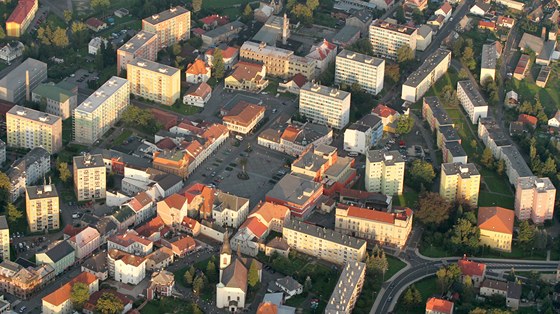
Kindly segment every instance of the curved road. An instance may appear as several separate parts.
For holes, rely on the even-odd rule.
[[[411,262],[415,264],[414,266],[409,266],[384,283],[382,288],[370,313],[389,313],[394,307],[400,296],[408,286],[426,277],[435,275],[438,269],[446,263],[448,264],[455,263],[461,258],[457,257],[451,257],[439,259],[429,259],[420,255],[415,253]],[[473,258],[470,260],[486,263],[488,271],[493,271],[508,270],[512,268],[523,271],[538,270],[548,271],[557,269],[558,265],[558,261],[543,261],[521,260],[491,259],[479,258]]]

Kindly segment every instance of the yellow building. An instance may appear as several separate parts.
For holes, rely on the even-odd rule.
[[[487,245],[494,249],[507,252],[511,252],[512,238],[515,214],[513,210],[500,207],[480,207],[478,211],[478,226],[480,230],[480,234],[479,238],[482,245]]]
[[[405,162],[401,154],[397,151],[374,150],[370,150],[366,155],[365,182],[367,192],[379,192],[388,195],[399,195],[403,193],[404,182]]]
[[[82,156],[75,156],[73,159],[73,169],[74,187],[76,195],[78,201],[101,199],[106,197],[106,170],[102,155],[100,154],[92,155],[86,154]]]
[[[0,216],[0,257],[1,259],[9,261],[10,259],[10,241],[9,228],[7,223],[6,216]]]
[[[59,197],[56,188],[54,184],[46,184],[42,186],[26,186],[26,211],[28,224],[31,232],[38,232],[48,230],[52,230],[60,228],[60,223],[59,214],[60,210]]]
[[[367,208],[363,208],[339,204],[336,209],[335,230],[345,234],[372,241],[376,241],[385,244],[394,245],[398,247],[404,247],[412,228],[413,211],[409,208],[399,208],[388,212]]]
[[[145,31],[157,34],[157,40],[159,49],[171,46],[176,43],[190,38],[191,20],[191,12],[180,6],[178,6],[151,16],[142,20],[142,29]]]
[[[232,74],[225,78],[224,83],[224,88],[234,90],[242,90],[252,92],[260,92],[268,86],[269,81],[265,79],[267,72],[267,68],[265,65],[254,63],[240,61],[234,66],[234,70]]]
[[[162,104],[170,106],[174,104],[180,97],[180,89],[181,85],[180,78],[180,70],[176,68],[161,64],[145,59],[137,58],[127,64],[127,77],[130,87],[130,91],[133,95]]]
[[[18,4],[9,17],[6,22],[6,32],[7,36],[14,37],[21,37],[28,27],[33,19],[34,19],[35,15],[38,10],[38,0],[19,0]]]
[[[471,163],[466,164],[458,163],[444,163],[441,168],[440,191],[440,195],[449,201],[463,203],[473,208],[477,207],[480,183],[481,177],[475,165]]]
[[[22,106],[16,105],[6,113],[7,137],[7,145],[11,147],[16,147],[32,149],[41,146],[51,154],[59,151],[62,146],[62,118]]]
[[[292,219],[285,222],[283,230],[283,237],[291,248],[308,255],[313,256],[340,265],[350,262],[360,262],[364,259],[366,252],[366,241],[343,234],[339,232],[308,224],[295,219]]]

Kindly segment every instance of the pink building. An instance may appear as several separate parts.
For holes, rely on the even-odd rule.
[[[553,218],[556,189],[548,177],[538,178],[533,176],[531,177],[522,177],[518,179],[515,198],[515,214],[519,220],[524,220],[531,219],[534,223],[539,224],[543,223],[545,221]]]
[[[87,227],[75,235],[68,239],[69,244],[75,249],[76,260],[80,260],[88,256],[101,245],[101,240],[99,232],[95,229],[91,227]]]
[[[158,46],[157,45],[157,36],[156,34],[144,31],[140,31],[126,43],[121,46],[117,51],[117,72],[119,75],[121,70],[126,70],[127,64],[136,58],[141,58],[153,61],[157,59]]]

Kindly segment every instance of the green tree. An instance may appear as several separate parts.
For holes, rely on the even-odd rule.
[[[541,169],[541,176],[552,177],[557,173],[557,170],[556,163],[553,157],[552,156],[548,156],[547,160],[546,160]]]
[[[473,48],[469,47],[465,47],[462,54],[461,59],[462,61],[468,69],[472,71],[476,69],[476,61],[474,57],[474,52]]]
[[[101,297],[98,300],[95,307],[97,311],[103,314],[117,314],[122,312],[124,308],[124,305],[121,300],[111,293],[103,293]]]
[[[494,165],[494,158],[491,150],[489,149],[491,148],[486,147],[483,152],[481,158],[481,162],[486,168],[493,169]]]
[[[456,263],[441,267],[436,273],[438,287],[441,289],[441,294],[445,293],[445,291],[448,291],[452,284],[459,279],[461,275],[461,271]]]
[[[406,19],[403,7],[401,6],[399,6],[396,10],[395,14],[395,18],[399,24],[403,24],[406,23]]]
[[[213,279],[216,280],[217,280],[217,275],[215,263],[213,261],[209,261],[206,268],[206,273],[208,277]]]
[[[407,45],[402,45],[397,51],[397,62],[400,63],[406,63],[406,62],[414,60],[414,51]]]
[[[70,171],[68,168],[68,164],[67,163],[60,160],[60,158],[57,158],[56,162],[56,166],[59,174],[59,179],[64,183],[66,183],[71,176],[71,172]]]
[[[448,106],[452,106],[454,107],[458,106],[459,102],[456,91],[449,85],[447,85],[442,88],[441,93],[441,99],[444,104]]]
[[[422,24],[424,20],[424,16],[423,12],[418,9],[414,9],[412,13],[412,18],[415,24]]]
[[[193,291],[196,295],[200,295],[205,288],[205,276],[202,272],[201,274],[197,275],[193,281]]]
[[[529,248],[533,243],[536,235],[536,230],[535,226],[530,224],[527,220],[524,220],[519,223],[518,241],[521,246],[525,248]]]
[[[468,219],[460,218],[454,226],[451,232],[451,238],[450,240],[453,245],[453,249],[458,253],[474,253],[479,245],[479,236],[480,232],[478,227],[470,221]]]
[[[463,47],[465,43],[464,39],[462,37],[458,37],[453,43],[452,48],[452,54],[455,56],[460,56],[463,49]],[[469,77],[468,76],[468,72],[467,75],[465,78]]]
[[[411,309],[417,306],[417,305],[414,299],[414,294],[412,286],[410,286],[405,292],[404,296],[403,297],[403,302],[405,306],[409,309]]]
[[[477,147],[477,143],[475,139],[473,139],[472,141],[471,139],[470,145],[472,149],[476,149]]]
[[[252,16],[253,12],[253,10],[251,6],[249,5],[251,4],[247,4],[244,9],[243,14],[245,17],[249,17]]]
[[[3,205],[2,202],[8,199],[8,195],[9,191],[11,188],[11,183],[9,178],[4,172],[0,171],[0,205]]]
[[[305,5],[300,3],[296,3],[291,10],[291,12],[296,18],[298,20],[307,25],[309,25],[313,23],[313,13],[311,9]]]
[[[359,53],[368,55],[373,56],[373,48],[370,40],[366,38],[364,38],[358,40],[346,48],[346,49]],[[386,66],[386,70],[387,72],[387,68]]]
[[[11,223],[15,222],[22,217],[23,217],[23,212],[17,208],[14,204],[10,203],[8,203],[6,207],[7,220]]]
[[[248,283],[251,288],[255,288],[260,282],[259,277],[259,271],[257,263],[253,262],[253,264],[252,262],[248,271],[247,279]]]
[[[496,171],[500,176],[504,174],[505,168],[505,163],[503,159],[499,159],[496,165]]]
[[[462,67],[458,74],[458,78],[463,80],[464,79],[468,79],[469,77],[469,72],[463,68]],[[459,39],[461,39],[460,37]]]
[[[52,36],[51,41],[53,45],[60,48],[64,48],[68,46],[69,45],[69,41],[66,30],[59,27],[57,27],[53,33]]]
[[[398,64],[396,63],[390,63],[385,66],[385,76],[395,83],[399,81],[400,79],[400,68]]]
[[[213,62],[213,71],[212,73],[217,80],[218,78],[218,80],[223,78],[225,74],[225,64],[223,59],[223,55],[221,49],[217,48],[214,51],[212,64]]]
[[[97,11],[99,10],[103,10],[107,9],[110,5],[110,0],[91,0],[90,4],[91,8]]]
[[[319,0],[306,0],[306,6],[312,11],[313,11],[320,5]]]
[[[451,204],[444,198],[437,193],[430,192],[426,192],[421,194],[418,200],[418,209],[416,213],[415,212],[415,217],[425,225],[430,228],[436,227],[440,225],[444,222],[448,220],[450,213],[451,208]]]
[[[414,126],[414,119],[408,115],[402,115],[398,118],[397,122],[396,133],[401,135],[410,133],[410,132]]]
[[[194,271],[194,267],[190,266],[192,267],[184,273],[184,279],[186,284],[188,285],[192,285],[193,284],[195,269]]]
[[[69,24],[73,17],[72,11],[68,10],[64,10],[63,12],[63,16],[66,23]]]
[[[533,106],[529,101],[525,100],[518,108],[519,113],[531,114],[533,111]]]
[[[193,12],[197,13],[197,12],[201,11],[202,7],[202,0],[193,0],[192,3],[193,8]]]
[[[6,33],[3,27],[0,25],[0,39],[4,39],[6,37]]]
[[[409,168],[407,175],[410,185],[417,190],[420,191],[423,187],[428,189],[432,183],[435,177],[435,173],[432,164],[421,160],[417,159],[412,162],[412,164]]]
[[[82,309],[85,302],[89,300],[90,295],[88,286],[84,283],[78,282],[73,284],[70,297],[72,304],[75,309],[80,310]]]

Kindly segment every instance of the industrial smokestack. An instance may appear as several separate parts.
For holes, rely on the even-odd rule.
[[[282,37],[282,41],[283,45],[286,45],[287,43],[288,35],[289,21],[285,12],[283,18]]]
[[[32,100],[30,98],[30,85],[29,76],[29,72],[30,71],[26,70],[26,101],[30,102],[28,101]]]

